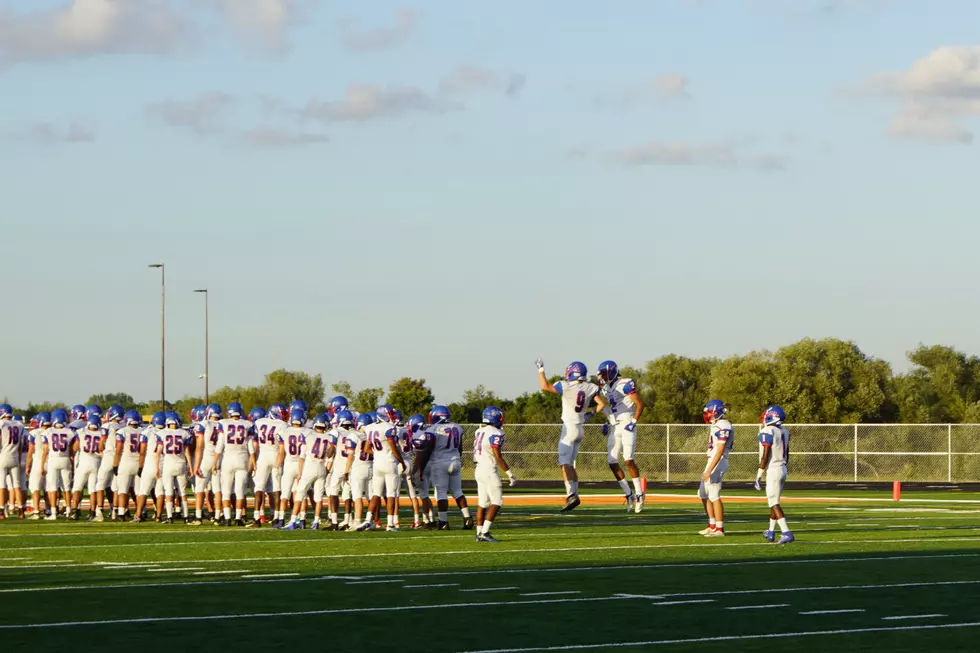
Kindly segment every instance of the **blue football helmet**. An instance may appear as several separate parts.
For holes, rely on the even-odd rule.
[[[305,425],[306,421],[306,411],[298,408],[292,408],[289,413],[289,421],[290,425],[297,425],[301,426]]]
[[[404,418],[402,413],[397,407],[394,411],[394,423],[400,426],[404,424]]]
[[[4,403],[5,404],[0,404],[0,419],[6,419],[11,417],[13,413],[12,412],[12,406],[8,404]]]
[[[329,426],[330,418],[327,413],[321,413],[316,416],[313,421],[313,428],[319,430],[325,431]]]
[[[43,411],[38,414],[37,418],[40,427],[48,427],[52,425],[52,413],[47,411]]]
[[[335,413],[335,418],[339,426],[348,427],[355,425],[355,419],[353,413],[346,408]]]
[[[17,422],[22,423],[26,422],[25,421],[24,415],[14,414],[11,419]]]
[[[87,417],[86,422],[86,428],[90,430],[97,430],[101,431],[102,425],[101,416],[94,415]]]
[[[58,427],[68,426],[70,419],[67,411],[61,408],[58,408],[51,412],[51,421],[53,426]]]
[[[273,419],[282,421],[286,421],[288,415],[288,411],[285,405],[280,403],[276,403],[271,405],[268,411],[267,416]]]
[[[211,403],[206,407],[205,412],[205,419],[212,420],[220,420],[223,415],[223,409],[221,405],[217,403]]]
[[[181,424],[181,421],[178,413],[174,411],[165,411],[165,426],[169,428],[172,424],[174,428],[180,428]]]
[[[256,407],[250,410],[248,420],[254,422],[259,419],[266,417],[266,410],[260,407]]]
[[[426,417],[420,414],[414,414],[408,418],[407,424],[409,431],[413,434],[423,429],[426,424]]]
[[[244,414],[244,410],[242,406],[239,402],[231,402],[228,406],[226,411],[229,418],[240,418]]]
[[[124,419],[125,412],[122,406],[117,404],[112,404],[109,408],[106,414],[107,419],[110,421],[118,421]]]
[[[428,415],[428,424],[440,424],[450,421],[450,411],[446,406],[440,405],[433,406]]]
[[[782,425],[785,420],[785,411],[780,406],[774,405],[767,408],[764,414],[763,421],[765,426],[774,425]]]
[[[504,420],[504,413],[499,407],[493,406],[489,406],[482,412],[482,421],[484,424],[488,424],[497,428],[501,428]]]
[[[86,406],[79,404],[73,406],[70,410],[70,417],[71,421],[75,421],[82,420],[86,418]]]
[[[727,412],[728,408],[722,400],[712,400],[706,403],[703,413],[704,421],[707,424],[712,423],[722,418]]]
[[[356,419],[356,428],[361,429],[367,426],[375,423],[376,419],[373,413],[361,413]]]
[[[166,413],[163,411],[156,411],[151,418],[151,424],[154,428],[161,429],[166,426]]]
[[[289,406],[290,410],[298,408],[304,411],[304,413],[309,411],[306,402],[298,399],[293,401]]]
[[[101,407],[97,404],[90,404],[86,409],[86,417],[96,416],[103,417],[103,411]],[[122,415],[122,406],[114,405],[109,408],[118,408],[120,411],[120,418]]]
[[[567,366],[565,373],[565,379],[570,382],[587,378],[588,374],[587,368],[584,363],[578,361],[574,361]]]
[[[392,406],[385,404],[378,406],[375,412],[376,418],[378,422],[393,423],[395,422],[395,410]]]
[[[606,385],[610,385],[618,379],[619,375],[619,370],[617,365],[614,361],[608,360],[601,363],[598,368],[597,375],[600,380]]]
[[[328,407],[331,412],[337,412],[349,409],[349,403],[346,397],[339,395],[332,398],[328,403]]]
[[[142,424],[142,416],[137,410],[131,410],[126,412],[124,416],[124,420],[127,426],[138,426]]]

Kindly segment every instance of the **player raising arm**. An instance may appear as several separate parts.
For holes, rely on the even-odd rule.
[[[784,513],[780,505],[780,499],[787,475],[790,434],[784,426],[785,412],[781,407],[773,405],[767,408],[763,418],[764,425],[758,436],[760,444],[760,463],[755,485],[757,490],[761,489],[760,481],[764,471],[766,475],[766,492],[770,513],[769,528],[763,534],[764,538],[770,542],[775,540],[774,532],[777,524],[782,532],[778,544],[792,543],[795,539],[787,524]]]
[[[704,422],[710,424],[709,443],[707,452],[708,460],[699,488],[699,496],[702,500],[709,522],[709,527],[699,533],[705,536],[712,537],[724,536],[724,513],[721,495],[723,477],[728,468],[728,454],[734,446],[733,425],[726,419],[722,419],[729,408],[721,400],[710,400],[704,408]]]
[[[476,465],[475,476],[478,488],[478,506],[476,520],[477,526],[476,541],[494,543],[499,541],[490,532],[491,526],[503,503],[501,480],[498,473],[498,468],[506,473],[511,487],[516,485],[516,477],[500,454],[504,444],[505,436],[502,430],[504,415],[501,409],[495,406],[489,406],[483,411],[482,420],[483,426],[476,431],[474,438],[474,461]]]
[[[585,380],[588,376],[587,367],[582,363],[574,360],[566,369],[564,381],[559,381],[552,385],[548,383],[543,361],[540,357],[536,362],[540,387],[543,392],[559,395],[562,399],[562,427],[558,450],[558,461],[561,468],[566,490],[566,501],[561,510],[571,511],[581,503],[578,494],[578,476],[574,466],[579,448],[584,435],[584,425],[593,415],[588,408],[595,398],[597,410],[604,411],[607,406],[606,402],[599,394],[599,387]]]

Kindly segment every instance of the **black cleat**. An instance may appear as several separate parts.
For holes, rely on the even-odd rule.
[[[260,520],[256,519],[253,519],[244,526],[247,528],[260,528],[261,524]]]
[[[339,529],[338,525],[333,523],[329,523],[323,530],[332,531],[338,531]]]
[[[438,530],[442,531],[443,530],[450,530],[450,528],[448,522],[444,522],[440,521],[438,524],[437,529]]]
[[[240,527],[244,527],[245,525],[243,519],[236,519],[234,522],[234,526]]]
[[[159,523],[166,524],[171,524],[173,523],[173,519],[171,518],[165,518]]]
[[[474,521],[472,517],[465,517],[463,521],[463,530],[470,530],[474,528]]]
[[[561,509],[561,512],[567,512],[572,510],[579,506],[581,502],[577,494],[569,497],[566,502]]]

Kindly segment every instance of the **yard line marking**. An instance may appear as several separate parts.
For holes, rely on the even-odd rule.
[[[581,594],[581,591],[554,591],[552,592],[547,592],[525,593],[519,595],[525,597],[544,596],[557,595],[562,595]]]
[[[195,572],[194,575],[212,575],[235,574],[244,574],[249,572],[249,570],[221,570],[219,571],[205,571]]]
[[[862,613],[866,611],[863,609],[840,609],[838,610],[832,610],[810,611],[799,612],[800,615],[829,615],[834,614],[857,613]]]
[[[434,584],[412,585],[406,585],[402,587],[406,589],[423,588],[434,588],[451,587],[455,587],[459,586],[459,583],[448,583],[444,584]]]
[[[961,580],[955,581],[913,582],[905,583],[868,585],[821,586],[813,587],[774,588],[743,590],[732,590],[709,592],[665,594],[665,598],[696,597],[701,596],[716,596],[794,592],[823,591],[845,591],[858,590],[946,586],[969,585],[980,584],[980,580]]]
[[[774,604],[772,605],[762,605],[740,606],[725,607],[726,610],[745,610],[762,609],[775,608],[790,607],[790,604]]]
[[[374,584],[391,583],[395,583],[404,582],[404,579],[392,579],[388,580],[377,580],[359,581],[355,581],[344,583],[347,585],[363,585]]]
[[[456,603],[421,605],[404,605],[377,607],[326,609],[307,611],[205,615],[201,616],[185,616],[155,617],[103,620],[56,622],[0,625],[0,630],[12,630],[60,627],[89,627],[99,625],[115,625],[122,624],[222,620],[279,617],[337,615],[366,613],[393,612],[416,610],[443,610],[447,608],[474,608],[504,606],[552,604],[584,602],[598,602],[622,600],[618,597],[591,597],[581,598],[546,599],[521,601],[501,601],[460,604]]]
[[[887,621],[894,620],[920,619],[939,618],[948,616],[944,614],[924,614],[922,615],[913,615],[895,616],[891,616],[883,617],[882,619]]]
[[[200,567],[188,567],[184,568],[179,568],[147,569],[153,573],[166,572],[172,572],[195,571],[199,571],[205,569]]]
[[[460,589],[459,592],[486,592],[501,591],[514,590],[521,589],[518,587],[491,587],[489,588],[476,588]]]
[[[293,573],[286,573],[264,574],[259,574],[243,575],[242,578],[253,579],[273,578],[286,577],[290,577],[299,576],[298,572]]]
[[[658,600],[664,599],[665,597],[661,595],[642,595],[622,593],[618,593],[614,595],[616,596],[626,598]]]
[[[961,623],[887,627],[881,627],[812,631],[770,633],[766,634],[721,636],[711,637],[623,642],[610,642],[598,644],[588,644],[540,647],[485,649],[468,651],[463,653],[527,653],[543,651],[561,651],[595,649],[619,647],[645,647],[667,645],[734,641],[832,635],[843,635],[863,633],[925,630],[980,627],[980,622],[965,622]]]
[[[675,601],[671,601],[655,602],[651,605],[658,606],[685,605],[690,604],[694,604],[709,603],[716,602],[712,599],[707,599],[703,600],[697,600]]]

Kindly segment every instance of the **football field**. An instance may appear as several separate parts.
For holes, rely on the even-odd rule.
[[[0,531],[0,639],[6,650],[118,650],[271,650],[284,646],[442,652],[655,649],[694,651],[830,650],[976,651],[980,623],[980,496],[966,493],[920,492],[897,504],[883,493],[792,492],[783,504],[798,541],[785,547],[766,543],[760,533],[769,525],[765,503],[728,502],[725,538],[698,537],[705,520],[693,497],[652,496],[642,514],[627,514],[617,505],[585,505],[566,515],[551,505],[506,505],[493,530],[501,544],[475,543],[472,531],[460,530],[458,512],[449,513],[455,530],[351,533],[105,523],[1,521]]]

